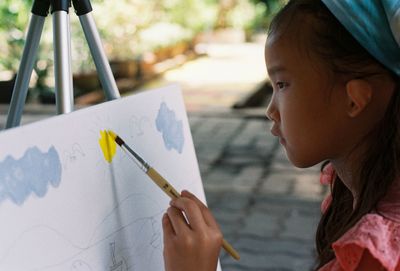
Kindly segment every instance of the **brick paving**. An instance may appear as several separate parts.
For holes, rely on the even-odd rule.
[[[250,118],[243,116],[226,117],[196,114],[190,114],[189,118],[194,142],[198,158],[208,204],[219,222],[225,237],[238,249],[241,255],[241,260],[237,263],[222,251],[221,258],[222,269],[231,271],[292,270],[311,270],[314,264],[315,255],[314,236],[320,213],[320,202],[326,192],[318,182],[319,166],[303,170],[294,168],[287,160],[283,149],[275,138],[269,134],[269,122],[262,118]]]

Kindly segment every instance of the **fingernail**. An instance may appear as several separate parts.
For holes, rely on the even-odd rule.
[[[193,195],[187,190],[182,190],[182,193],[180,194],[186,193],[190,195]]]

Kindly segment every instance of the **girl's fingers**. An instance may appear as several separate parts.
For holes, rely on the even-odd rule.
[[[164,234],[164,243],[166,243],[166,238],[170,237],[168,236],[172,236],[176,235],[175,231],[174,230],[168,215],[166,212],[163,216],[162,221],[163,230]]]
[[[167,211],[168,217],[171,223],[174,233],[177,235],[184,233],[188,230],[189,230],[189,227],[182,213],[179,209],[173,207],[169,207]]]
[[[201,209],[207,209],[207,206],[193,194],[190,192],[186,190],[183,190],[181,193],[182,196],[185,197],[189,198],[195,201]]]
[[[202,213],[198,205],[191,199],[183,197],[179,197],[181,198],[171,201],[171,206],[175,207],[179,209],[184,212],[187,218],[191,228],[195,231],[197,230],[201,230],[205,228],[207,224],[204,220],[203,214]]]
[[[214,228],[218,228],[219,230],[219,226],[214,217],[206,205],[202,202],[194,195],[188,191],[185,190],[181,192],[182,197],[186,197],[194,201],[198,206],[202,214],[207,225]]]

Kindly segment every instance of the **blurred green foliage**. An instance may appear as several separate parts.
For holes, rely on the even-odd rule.
[[[262,3],[266,6],[266,10],[267,14],[272,15],[276,13],[284,4],[288,2],[288,0],[251,0],[255,3]]]
[[[255,26],[255,28],[262,28],[266,29],[271,21],[273,17],[288,1],[289,0],[251,0],[252,2],[258,6],[262,6],[263,8],[262,7],[263,12],[256,17]]]
[[[0,3],[0,70],[14,70],[18,69],[19,59],[22,54],[22,50],[24,42],[24,30],[28,22],[28,15],[30,12],[30,7],[32,4],[32,0],[17,1],[13,0],[2,0]]]
[[[93,13],[106,53],[110,59],[133,59],[148,51],[184,40],[191,40],[197,33],[214,29],[218,19],[224,0],[92,0]],[[0,72],[6,70],[17,71],[25,39],[25,34],[31,13],[32,0],[0,0]],[[257,30],[265,30],[268,23],[270,15],[275,13],[283,4],[286,0],[231,0],[232,4],[224,16],[226,27],[240,28],[252,31]],[[95,69],[79,20],[71,10],[71,35],[73,72],[83,72]],[[53,59],[52,38],[52,22],[49,16],[46,20],[40,44],[35,70],[39,77],[48,75],[48,68],[52,66]]]

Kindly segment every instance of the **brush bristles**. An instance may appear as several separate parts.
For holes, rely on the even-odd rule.
[[[115,139],[115,142],[120,146],[121,146],[125,143],[124,142],[118,135]]]
[[[115,142],[120,146],[121,146],[125,143],[124,142],[117,134],[116,135],[113,131],[109,130],[106,132],[108,133],[110,137],[112,137]]]

